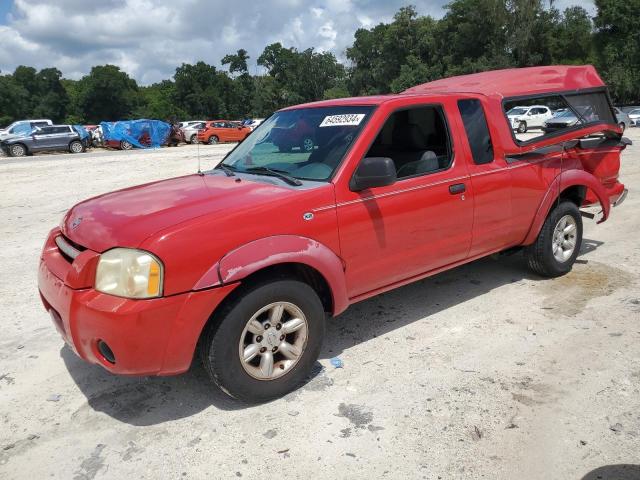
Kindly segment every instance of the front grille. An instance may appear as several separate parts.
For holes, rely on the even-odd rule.
[[[76,244],[62,235],[60,235],[55,238],[55,242],[62,256],[66,259],[71,263],[86,249]]]

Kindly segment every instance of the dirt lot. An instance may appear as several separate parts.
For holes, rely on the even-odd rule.
[[[619,464],[640,464],[640,243],[640,128],[627,134],[638,143],[624,154],[622,177],[631,191],[628,199],[603,226],[587,220],[582,254],[572,274],[557,280],[543,280],[528,273],[518,256],[483,260],[358,304],[328,324],[327,341],[314,378],[298,392],[264,406],[248,407],[234,403],[211,389],[200,366],[177,378],[119,378],[79,360],[64,346],[37,298],[36,277],[38,255],[47,232],[73,204],[95,193],[196,171],[197,146],[146,152],[112,152],[0,160],[1,219],[0,296],[4,317],[0,339],[0,479],[195,478],[302,478],[551,479],[640,478],[611,476]],[[210,167],[229,146],[201,146],[203,165]],[[339,355],[345,367],[336,370],[329,360]],[[624,470],[640,476],[640,467]]]

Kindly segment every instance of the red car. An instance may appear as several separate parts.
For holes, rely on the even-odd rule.
[[[238,142],[242,141],[251,133],[251,129],[230,121],[223,120],[207,121],[205,127],[205,128],[198,131],[197,138],[200,143],[214,144],[228,142]]]
[[[521,250],[530,268],[540,276],[555,277],[571,271],[582,242],[582,207],[600,204],[600,223],[609,217],[611,206],[621,203],[627,192],[618,179],[621,152],[628,144],[616,122],[605,85],[592,66],[530,68],[483,73],[431,82],[396,95],[332,100],[293,107],[277,112],[211,171],[130,188],[89,199],[73,207],[46,240],[39,267],[39,288],[43,304],[65,341],[83,359],[120,375],[171,375],[185,372],[197,356],[202,361],[212,380],[231,396],[250,401],[264,401],[290,392],[308,376],[322,346],[326,316],[338,315],[355,302],[498,252]],[[535,104],[542,97],[557,108],[590,104],[597,115],[565,130],[519,137],[512,130],[506,114],[513,104]],[[318,144],[310,151],[280,152],[271,135],[274,128],[302,119],[310,125]]]

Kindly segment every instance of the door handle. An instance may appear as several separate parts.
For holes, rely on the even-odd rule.
[[[450,185],[449,188],[450,194],[454,195],[461,194],[466,192],[466,187],[464,183],[460,183],[458,184]]]

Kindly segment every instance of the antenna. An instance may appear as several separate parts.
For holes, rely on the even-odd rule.
[[[197,144],[197,174],[201,176],[203,175],[202,171],[201,170],[201,163],[199,145],[200,145],[200,141],[197,141],[196,146]]]

